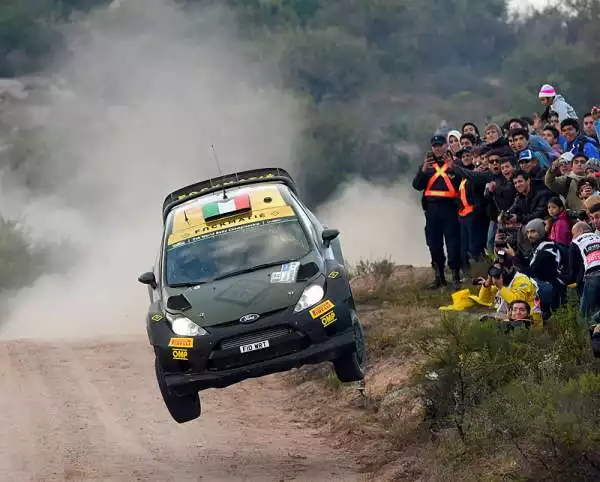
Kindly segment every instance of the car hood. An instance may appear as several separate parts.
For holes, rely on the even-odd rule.
[[[271,283],[270,278],[271,273],[277,272],[281,269],[280,265],[253,272],[239,275],[186,289],[169,290],[169,296],[183,295],[192,307],[184,311],[185,315],[200,326],[207,327],[230,323],[238,320],[243,316],[249,314],[261,314],[284,309],[296,304],[309,280],[304,279],[291,283]]]

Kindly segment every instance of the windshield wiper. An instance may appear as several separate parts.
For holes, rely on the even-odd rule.
[[[202,285],[207,283],[207,281],[198,281],[194,282],[184,282],[169,284],[168,286],[172,288],[183,287],[192,287]]]
[[[270,267],[288,263],[295,261],[296,260],[282,260],[280,261],[274,262],[261,264],[248,268],[234,271],[226,273],[217,277],[215,277],[213,281],[215,281],[234,276],[242,274],[248,273],[262,269],[268,268]]]

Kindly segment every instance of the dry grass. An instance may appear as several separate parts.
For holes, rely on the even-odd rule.
[[[428,269],[394,266],[384,261],[377,263],[363,263],[352,281],[353,291],[364,328],[369,359],[364,387],[359,384],[341,384],[328,363],[292,371],[285,377],[295,389],[294,402],[312,424],[319,427],[326,426],[341,444],[357,453],[366,471],[376,471],[376,480],[397,480],[398,474],[415,481],[421,472],[422,450],[413,443],[427,436],[422,427],[424,408],[417,389],[411,383],[414,369],[421,361],[415,350],[414,340],[422,329],[432,326],[439,315],[438,306],[447,303],[449,292],[432,292],[424,288],[431,275]]]
[[[338,446],[351,450],[366,471],[373,471],[376,481],[422,480],[477,481],[533,480],[598,480],[585,477],[600,476],[600,415],[597,409],[600,392],[599,366],[591,358],[585,337],[579,331],[573,314],[568,311],[554,317],[553,328],[540,333],[502,334],[494,324],[456,314],[440,317],[439,306],[450,302],[450,290],[434,292],[424,289],[430,270],[370,263],[361,267],[361,276],[353,278],[355,298],[363,303],[358,308],[364,327],[369,360],[364,386],[339,383],[329,363],[290,372],[285,378],[294,386],[293,406],[310,424],[328,430]],[[483,264],[472,269],[473,276],[488,268]]]

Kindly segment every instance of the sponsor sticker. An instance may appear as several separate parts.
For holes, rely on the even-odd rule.
[[[330,300],[326,300],[320,304],[310,310],[309,312],[312,318],[315,319],[323,315],[330,310],[335,306]]]
[[[172,355],[174,360],[188,360],[188,350],[186,349],[173,349],[172,351]]]
[[[241,216],[200,224],[173,232],[169,235],[167,243],[169,247],[178,246],[180,242],[192,239],[201,239],[207,235],[212,234],[221,234],[233,231],[240,228],[246,228],[263,224],[267,221],[273,221],[289,219],[296,219],[292,206],[280,206],[277,210],[270,209],[266,209],[255,211]]]
[[[193,348],[193,344],[194,340],[193,338],[171,338],[169,342],[169,347],[182,348]]]
[[[296,281],[300,265],[300,262],[293,262],[284,264],[278,272],[271,273],[270,278],[270,282],[274,284],[277,283],[284,283],[288,284],[293,283]]]
[[[335,311],[330,311],[330,312],[326,314],[320,318],[323,327],[326,327],[337,321]]]

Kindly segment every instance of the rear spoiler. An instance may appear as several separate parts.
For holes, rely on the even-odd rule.
[[[191,199],[222,190],[225,188],[229,188],[265,182],[280,182],[284,184],[292,190],[297,196],[297,188],[294,181],[288,172],[280,168],[264,168],[242,171],[198,182],[179,189],[168,194],[164,200],[163,205],[163,223],[169,212],[176,206]]]

